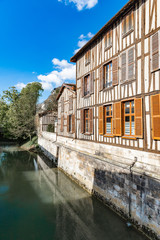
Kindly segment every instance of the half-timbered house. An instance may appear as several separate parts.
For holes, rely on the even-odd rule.
[[[160,0],[130,0],[94,37],[71,58],[71,62],[76,62],[77,110],[77,138],[82,140],[91,141],[145,151],[155,152],[159,153],[160,149],[160,13]]]
[[[76,105],[76,85],[74,84],[63,84],[57,97],[58,105],[58,126],[57,135],[60,136],[75,138],[76,134],[75,132],[75,128],[76,124],[75,123]]]

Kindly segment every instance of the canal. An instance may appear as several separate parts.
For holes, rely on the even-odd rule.
[[[126,222],[105,206],[82,189],[75,183],[70,180],[66,175],[53,166],[51,162],[43,159],[39,156],[35,155],[12,146],[0,146],[0,240],[143,240],[148,239],[132,227],[127,227]]]

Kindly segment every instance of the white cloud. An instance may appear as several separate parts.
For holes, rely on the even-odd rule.
[[[53,83],[55,86],[59,86],[65,81],[75,81],[76,75],[76,67],[75,65],[70,63],[66,60],[59,61],[61,60],[55,58],[52,60],[53,66],[55,70],[54,70],[48,74],[44,75],[42,74],[36,77],[40,80],[42,84],[42,85],[45,89],[50,90],[50,89]]]
[[[87,35],[81,34],[79,37],[80,40],[78,41],[77,45],[79,48],[74,51],[74,54],[78,52],[80,49],[81,48],[94,36],[94,33],[93,35],[90,31]]]
[[[58,0],[58,2],[63,2],[67,5],[70,3],[74,3],[78,10],[79,11],[83,10],[84,9],[90,9],[94,7],[98,2],[98,0]]]
[[[27,84],[21,83],[20,82],[14,86],[19,90],[23,89],[26,85]]]

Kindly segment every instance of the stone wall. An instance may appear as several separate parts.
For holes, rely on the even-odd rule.
[[[150,234],[154,233],[160,237],[160,177],[159,173],[160,163],[160,155],[146,152],[133,150],[85,141],[77,140],[61,137],[57,137],[57,140],[50,134],[43,133],[39,138],[39,144],[44,152],[49,158],[58,160],[58,167],[61,169],[75,180],[82,186],[91,193],[93,193],[117,211],[122,214],[128,217],[143,228],[145,231],[151,229]]]

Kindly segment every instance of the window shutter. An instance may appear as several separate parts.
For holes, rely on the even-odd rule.
[[[122,122],[121,117],[121,111],[122,113],[121,106],[121,102],[117,102],[119,103],[115,103],[113,106],[113,134],[116,136],[120,136],[122,135],[121,122]]]
[[[159,55],[159,32],[158,32],[152,36],[152,71],[156,70],[160,67],[160,63],[158,62],[160,62]]]
[[[103,66],[101,66],[99,70],[99,89],[100,91],[103,90],[103,81],[104,83],[103,78]]]
[[[84,97],[84,78],[81,78],[81,96]]]
[[[75,115],[72,115],[72,133],[75,133]]]
[[[62,115],[61,120],[61,132],[63,132],[63,128],[64,122],[63,124],[64,120],[64,117]]]
[[[103,123],[104,115],[104,110],[103,106],[100,106],[99,109],[99,135],[103,135],[104,133],[104,121]]]
[[[73,110],[73,96],[70,96],[69,99],[69,110]]]
[[[90,92],[91,94],[94,93],[94,71],[92,71],[90,75]]]
[[[91,50],[89,50],[88,53],[88,63],[90,63],[91,59]]]
[[[134,11],[132,11],[131,14],[131,24],[132,26],[131,27],[135,26],[134,25]]]
[[[151,108],[152,124],[152,138],[156,140],[160,140],[160,94],[152,96],[151,97]]]
[[[69,132],[69,115],[67,115],[67,132]]]
[[[64,97],[62,97],[61,100],[61,112],[64,112]]]
[[[128,54],[128,79],[133,79],[134,77],[134,48],[130,48],[132,49],[129,49]]]
[[[89,128],[90,126],[90,131],[89,129],[90,134],[93,134],[93,108],[90,108],[89,111],[89,115],[90,123]]]
[[[138,138],[143,138],[143,113],[142,98],[138,98],[134,100],[135,106],[135,136]]]
[[[81,133],[84,133],[84,110],[81,110],[81,118],[80,122],[81,126]]]
[[[122,69],[121,67],[122,74],[121,78],[123,79],[121,79],[122,81],[126,80],[126,52],[121,55],[121,59]]]
[[[116,58],[112,61],[113,71],[113,86],[117,85],[118,83],[118,58]]]

